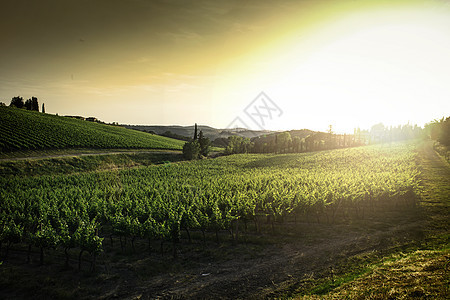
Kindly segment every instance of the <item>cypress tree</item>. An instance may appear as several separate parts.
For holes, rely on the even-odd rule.
[[[197,138],[197,123],[195,123],[194,133],[194,137],[193,140],[196,140]]]
[[[35,111],[39,111],[38,99],[36,97],[32,97],[31,102],[31,110]]]
[[[42,107],[42,113],[45,113],[45,107],[43,102]]]

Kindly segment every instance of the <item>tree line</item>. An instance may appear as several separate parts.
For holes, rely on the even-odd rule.
[[[442,117],[444,118],[434,120],[426,124],[424,130],[426,134],[429,138],[438,142],[442,145],[448,147],[450,147],[450,117],[445,117],[447,118]]]
[[[22,108],[33,111],[39,111],[39,107],[38,98],[33,96],[33,97],[24,101],[23,97],[19,96],[16,96],[12,98],[9,106],[11,107]],[[41,112],[45,114],[45,106],[43,102]],[[2,101],[0,105],[5,106],[7,105],[3,103]]]
[[[405,140],[430,137],[444,145],[450,145],[450,116],[445,119],[436,120],[426,125],[424,129],[416,125],[412,125],[408,124],[388,127],[380,123],[375,125],[369,130],[362,130],[356,127],[353,134],[338,134],[334,133],[331,124],[326,132],[315,132],[308,130],[295,130],[260,136],[251,139],[239,136],[231,136],[226,139],[225,144],[225,154],[250,153],[298,153],[351,147],[381,143],[388,143]]]
[[[329,125],[327,132],[316,132],[309,130],[295,130],[276,133],[250,138],[234,135],[224,138],[219,138],[212,142],[203,135],[202,131],[197,135],[197,124],[195,124],[194,137],[189,139],[183,149],[183,153],[186,159],[195,159],[207,156],[210,151],[210,145],[219,145],[225,148],[224,154],[253,153],[297,153],[353,147],[381,143],[388,143],[405,140],[425,137],[432,135],[433,139],[438,140],[438,135],[442,145],[448,143],[450,134],[448,128],[450,123],[449,119],[436,120],[426,125],[424,129],[419,126],[407,124],[396,126],[385,126],[381,123],[372,126],[370,130],[362,130],[356,127],[353,134],[335,134],[331,125]]]

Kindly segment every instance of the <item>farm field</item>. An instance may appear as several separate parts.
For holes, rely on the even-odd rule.
[[[181,150],[184,143],[182,141],[128,129],[117,126],[108,125],[65,117],[58,116],[20,109],[8,107],[0,107],[0,152],[8,152],[20,150],[25,151],[48,149],[84,148],[111,149],[123,148],[134,149],[156,149]]]
[[[354,259],[351,264],[359,264],[363,259],[374,262],[400,249],[418,249],[425,237],[438,236],[433,246],[442,249],[442,235],[445,231],[445,218],[435,219],[435,231],[426,232],[427,213],[439,216],[448,212],[445,177],[438,189],[443,195],[439,200],[444,206],[434,212],[423,207],[424,191],[432,189],[423,186],[424,176],[423,158],[436,154],[423,151],[431,147],[409,142],[302,154],[266,155],[235,155],[206,160],[106,170],[89,168],[72,173],[54,164],[48,174],[11,173],[1,178],[0,213],[3,264],[2,271],[11,273],[0,281],[0,287],[4,294],[26,297],[29,290],[45,297],[71,298],[156,297],[168,298],[180,296],[191,298],[215,296],[219,298],[284,297],[315,293],[324,294],[337,287],[317,288],[306,278],[329,278],[329,268],[335,268],[335,274],[345,273],[345,260]],[[29,276],[36,278],[27,283],[13,284],[15,278]],[[43,287],[39,280],[47,281],[53,288]],[[81,283],[78,287],[70,283],[74,278]],[[55,271],[63,276],[59,278],[49,275]],[[445,174],[447,165],[439,165]]]

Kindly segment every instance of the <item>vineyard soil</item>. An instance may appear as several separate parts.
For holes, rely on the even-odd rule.
[[[431,244],[435,247],[442,247],[447,241],[449,220],[448,215],[448,194],[450,174],[448,165],[433,152],[430,144],[425,144],[419,150],[419,162],[423,175],[423,196],[419,205],[408,209],[402,208],[376,214],[364,219],[334,224],[301,222],[297,224],[289,223],[289,231],[275,227],[275,234],[270,233],[270,224],[265,224],[261,235],[249,230],[236,245],[226,232],[220,232],[220,242],[216,243],[214,234],[207,232],[205,244],[201,241],[201,231],[194,231],[189,234],[199,237],[188,243],[186,233],[182,233],[183,244],[176,259],[169,254],[148,256],[145,241],[138,241],[133,252],[129,241],[123,253],[116,247],[110,247],[109,238],[104,240],[104,251],[98,258],[98,269],[94,272],[89,271],[90,256],[83,256],[81,272],[75,267],[77,263],[73,257],[69,269],[63,268],[60,262],[64,254],[60,251],[49,249],[48,259],[43,267],[38,265],[39,253],[35,250],[32,254],[32,264],[27,264],[24,258],[26,247],[14,249],[0,267],[0,299],[43,298],[128,299],[182,298],[195,299],[249,299],[298,297],[312,293],[320,283],[347,274],[350,269],[360,271],[355,277],[365,274],[364,266],[399,252],[426,249]],[[152,243],[152,252],[159,252],[160,243]],[[433,175],[443,180],[433,182]],[[113,242],[117,245],[119,239],[114,237]],[[318,294],[331,292],[327,290]]]

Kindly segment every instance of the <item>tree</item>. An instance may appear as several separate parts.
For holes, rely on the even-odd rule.
[[[328,127],[328,131],[327,142],[328,149],[331,149],[335,147],[335,144],[333,140],[333,131],[331,123]]]
[[[283,151],[284,153],[288,149],[289,145],[292,141],[292,140],[291,136],[289,132],[281,132],[283,133],[279,133],[276,137],[277,145],[280,152]]]
[[[197,134],[197,123],[195,123],[194,134],[193,140],[196,140],[198,135]]]
[[[32,101],[31,99],[27,99],[24,104],[24,108],[27,110],[31,110],[32,106]]]
[[[10,107],[14,107],[21,108],[24,106],[24,102],[22,97],[18,96],[14,97],[13,97],[10,104]]]
[[[27,99],[24,104],[23,107],[28,110],[39,111],[38,99],[35,97],[30,98],[32,99]]]
[[[253,144],[250,140],[249,138],[244,138],[240,136],[229,136],[228,139],[228,144],[225,150],[227,154],[248,153],[251,148]]]
[[[447,117],[446,119],[441,122],[440,131],[439,135],[437,140],[443,145],[448,146],[446,147],[450,146],[450,117]]]
[[[36,97],[32,97],[31,102],[31,110],[35,111],[39,111],[38,99]]]
[[[243,138],[241,145],[241,153],[247,153],[252,149],[253,145],[254,145],[249,138]]]
[[[228,139],[227,138],[219,137],[220,138],[216,138],[211,144],[212,146],[221,147],[226,147],[228,143]]]
[[[42,113],[45,113],[45,107],[43,102],[42,107]]]
[[[441,135],[441,131],[442,125],[444,122],[444,118],[443,118],[439,120],[436,119],[426,124],[425,125],[425,132],[427,136],[433,140],[438,140],[439,136]]]
[[[198,157],[200,153],[200,145],[198,141],[196,140],[192,141],[191,141],[184,144],[183,149],[183,154],[184,158],[190,160],[198,158]]]
[[[274,151],[276,154],[279,150],[278,141],[278,134],[275,135],[275,140]]]
[[[210,138],[204,137],[202,130],[200,130],[198,140],[200,147],[200,154],[206,157],[209,154],[210,150],[210,145],[211,143],[209,139]]]
[[[299,136],[295,136],[292,140],[293,152],[300,152],[300,150],[301,140]]]
[[[308,135],[305,139],[305,150],[306,152],[310,152],[315,150],[314,147],[314,136],[312,135]]]

